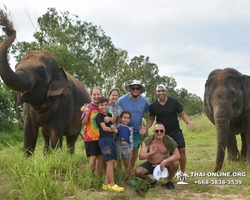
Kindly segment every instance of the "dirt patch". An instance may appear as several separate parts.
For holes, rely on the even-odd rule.
[[[247,198],[243,196],[238,194],[228,194],[224,195],[220,194],[212,194],[207,192],[197,193],[194,192],[189,190],[178,191],[178,194],[177,192],[173,190],[174,191],[167,191],[165,192],[165,196],[162,198],[156,198],[160,200],[162,199],[166,199],[167,196],[170,199],[168,200],[182,199],[192,200],[194,199],[211,200],[244,200]]]

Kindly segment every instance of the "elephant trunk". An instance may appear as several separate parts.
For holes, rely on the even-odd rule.
[[[3,26],[3,30],[7,35],[8,37],[0,43],[0,74],[2,79],[7,86],[14,90],[19,91],[26,91],[28,87],[30,87],[28,83],[26,82],[24,77],[23,79],[18,73],[12,72],[14,71],[10,68],[7,56],[7,52],[9,47],[11,46],[14,41],[16,37],[16,32],[13,28],[12,22],[8,20],[7,16],[8,15],[1,10],[0,11],[0,25]]]
[[[230,118],[230,113],[226,111],[230,111],[230,109],[220,108],[214,109],[215,112],[214,113],[215,124],[217,133],[217,152],[216,163],[213,171],[219,171],[222,167],[225,155],[225,153],[227,145],[229,132]]]

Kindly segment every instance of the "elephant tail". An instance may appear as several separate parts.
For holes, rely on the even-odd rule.
[[[80,135],[84,142],[84,138],[81,132],[80,131]]]

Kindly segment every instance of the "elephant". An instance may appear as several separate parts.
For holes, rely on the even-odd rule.
[[[16,32],[13,27],[12,23],[8,18],[4,11],[0,9],[0,24],[8,37],[0,43],[0,75],[4,83],[10,88],[18,92],[18,103],[23,105],[24,133],[24,154],[27,156],[33,155],[36,146],[39,129],[41,127],[44,140],[44,153],[48,152],[50,148],[54,149],[58,147],[62,147],[63,136],[66,136],[67,147],[72,155],[75,149],[75,143],[80,133],[82,127],[81,118],[81,113],[80,109],[82,105],[91,101],[90,96],[88,92],[81,82],[68,73],[61,67],[58,66],[58,63],[52,54],[46,51],[31,51],[21,58],[21,60],[15,65],[15,73],[9,66],[7,55],[8,48],[12,45],[16,37]]]
[[[241,74],[240,72],[232,68],[227,68],[225,69],[217,69],[211,72],[208,77],[205,84],[204,99],[204,111],[209,120],[215,125],[217,134],[217,154],[215,166],[213,171],[217,171],[221,170],[225,155],[225,151],[227,147],[228,160],[235,161],[240,161],[238,160],[246,161],[247,167],[250,167],[250,76]],[[242,145],[241,152],[240,154],[237,145],[236,134],[241,134],[241,139]]]

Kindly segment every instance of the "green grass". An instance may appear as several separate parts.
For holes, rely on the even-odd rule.
[[[10,132],[6,133],[0,132],[0,150],[4,148],[5,147],[11,147],[20,143],[21,141],[22,143],[23,138],[23,134],[19,131],[12,131],[14,132]]]
[[[189,185],[177,185],[175,190],[170,191],[161,187],[161,179],[156,188],[149,190],[144,197],[138,196],[133,187],[127,184],[127,178],[125,174],[120,177],[115,177],[115,180],[120,182],[127,189],[121,193],[106,192],[101,190],[102,179],[94,177],[89,173],[88,160],[85,154],[84,144],[80,136],[77,142],[75,155],[71,156],[67,153],[65,142],[62,150],[56,151],[46,156],[43,155],[43,141],[40,135],[38,142],[35,155],[27,159],[23,157],[22,144],[19,137],[22,133],[12,133],[9,139],[7,134],[0,133],[0,152],[0,199],[15,199],[22,200],[37,199],[70,200],[75,199],[79,200],[86,199],[116,199],[196,199],[250,199],[248,195],[250,187],[250,179],[248,178],[250,170],[246,168],[245,163],[237,162],[228,162],[226,158],[221,172],[246,172],[246,177],[191,177],[191,172],[198,172],[205,173],[212,172],[215,163],[216,151],[216,134],[214,126],[210,123],[204,115],[200,115],[193,118],[194,127],[190,128],[184,123],[180,121],[181,126],[186,140],[187,160],[187,167],[186,171],[189,175],[188,181]],[[219,181],[224,180],[243,180],[243,185],[218,185],[194,184],[199,180],[215,180]],[[138,179],[136,188],[145,187],[146,182]],[[238,143],[240,147],[240,139],[237,135]],[[143,162],[138,160],[136,166]],[[175,178],[174,183],[179,182]]]

